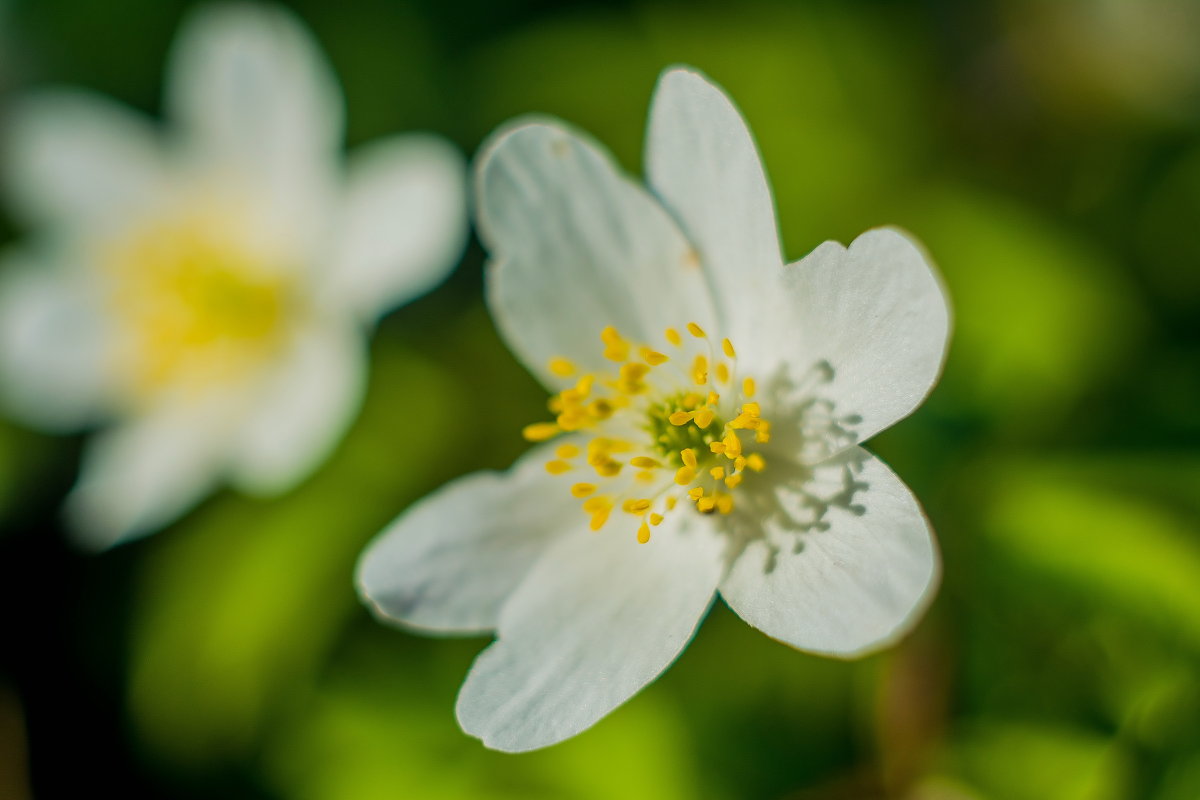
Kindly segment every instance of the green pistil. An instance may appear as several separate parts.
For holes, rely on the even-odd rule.
[[[670,415],[681,410],[690,410],[683,405],[684,393],[663,402],[651,405],[647,412],[647,423],[644,428],[650,435],[659,453],[666,462],[676,468],[683,467],[680,451],[690,448],[694,451],[702,465],[711,456],[710,443],[721,439],[725,424],[719,416],[715,416],[706,428],[700,429],[693,420],[682,426],[673,425],[669,420]]]

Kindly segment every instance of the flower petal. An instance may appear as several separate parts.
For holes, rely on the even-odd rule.
[[[175,520],[215,487],[226,460],[231,433],[229,409],[222,404],[173,404],[95,435],[85,449],[79,480],[67,498],[65,512],[76,539],[84,547],[97,550],[156,531]]]
[[[289,488],[306,475],[329,454],[357,413],[364,393],[367,373],[367,355],[361,333],[352,325],[323,323],[302,332],[283,361],[271,369],[248,401],[250,413],[234,443],[231,466],[233,483],[241,489],[259,494],[276,494]]]
[[[264,215],[259,222],[277,239],[296,243],[296,257],[313,252],[326,236],[342,130],[343,110],[340,89],[320,50],[300,21],[283,9],[248,4],[206,6],[194,11],[184,24],[169,61],[166,100],[184,145],[183,153],[202,179],[255,197],[245,206]]]
[[[0,397],[9,411],[30,423],[51,430],[72,430],[98,420],[112,400],[108,324],[95,304],[96,293],[79,274],[51,269],[40,263],[21,263],[18,256],[9,256],[0,272]]]
[[[768,635],[805,651],[852,658],[885,647],[899,639],[915,625],[935,594],[940,573],[939,558],[928,522],[908,488],[879,460],[860,448],[855,448],[824,464],[795,473],[791,486],[782,492],[775,515],[760,514],[765,536],[750,540],[731,568],[719,591],[738,616]],[[788,469],[782,464],[770,467]]]
[[[3,159],[12,209],[32,223],[61,221],[76,224],[101,224],[120,219],[132,209],[150,208],[165,188],[164,163],[156,132],[147,119],[99,95],[75,90],[56,90],[31,95],[10,110]]]
[[[500,133],[483,149],[478,168],[479,231],[493,258],[488,277],[488,297],[492,312],[509,345],[531,371],[551,387],[557,383],[545,366],[553,356],[566,356],[592,369],[603,366],[600,331],[609,324],[634,341],[661,343],[663,328],[693,321],[711,326],[713,315],[708,288],[692,247],[656,200],[618,172],[610,157],[594,144],[557,123],[523,124]]]
[[[490,631],[496,628],[501,607],[554,537],[581,535],[588,520],[564,486],[562,478],[549,475],[543,467],[557,443],[532,449],[507,472],[479,472],[457,479],[411,507],[372,542],[361,557],[356,574],[359,591],[380,616],[411,626],[458,633]]]
[[[462,156],[448,142],[430,135],[409,134],[373,142],[352,154],[341,210],[340,228],[329,281],[334,303],[357,310],[362,318],[370,319],[433,288],[451,270],[462,251],[466,239],[465,178]]]
[[[556,542],[523,581],[501,612],[497,640],[476,660],[461,691],[456,709],[462,729],[495,749],[514,752],[546,747],[585,730],[653,680],[675,659],[692,636],[711,603],[722,569],[719,539],[710,531],[708,518],[677,512],[655,530],[649,544],[638,545],[632,530],[608,529],[598,535],[574,530]]]
[[[772,375],[783,366],[797,397],[818,397],[832,404],[832,413],[851,434],[844,443],[861,442],[911,413],[930,392],[940,373],[947,352],[950,322],[948,303],[937,274],[918,245],[899,230],[885,228],[864,232],[847,249],[834,241],[823,244],[799,262],[788,267],[783,289],[761,308],[761,342],[766,346],[747,353],[747,368]]]
[[[695,71],[675,68],[661,75],[651,106],[645,158],[649,184],[676,218],[700,253],[722,315],[722,330],[736,342],[749,340],[757,328],[756,299],[770,294],[781,279],[782,259],[772,197],[755,143],[739,111],[722,91]]]

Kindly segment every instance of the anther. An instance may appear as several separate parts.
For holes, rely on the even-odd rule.
[[[693,363],[691,371],[691,376],[694,383],[701,386],[705,385],[708,381],[708,361],[706,357],[702,355],[697,355]]]
[[[532,442],[538,442],[547,440],[553,437],[559,433],[561,429],[557,423],[545,422],[541,422],[528,425],[523,428],[522,434],[525,439]]]
[[[685,466],[678,469],[674,477],[674,481],[677,485],[684,486],[690,484],[695,477],[695,469]]]
[[[663,465],[658,461],[650,457],[639,456],[631,459],[630,462],[633,466],[646,469],[652,469],[659,468]]]
[[[595,492],[597,487],[593,484],[587,483],[576,483],[571,488],[571,494],[577,498],[583,498]]]
[[[568,459],[576,457],[580,454],[581,450],[578,446],[571,444],[563,444],[556,448],[555,455],[561,459]]]
[[[688,332],[695,338],[706,338],[706,333],[699,325],[694,322],[689,322],[687,325]]]
[[[695,415],[694,411],[677,411],[668,416],[668,421],[675,426],[681,426],[685,425],[692,420]]]
[[[695,423],[700,429],[707,428],[715,416],[715,412],[710,408],[704,408],[697,411],[694,418]]]
[[[637,531],[637,541],[642,544],[648,543],[651,535],[649,526],[644,520]]]
[[[730,358],[736,358],[736,353],[730,339],[724,338],[722,341],[722,349],[725,355]]]
[[[746,457],[746,466],[755,471],[760,472],[764,470],[766,466],[766,463],[763,457],[757,453],[752,453]]]
[[[573,468],[571,465],[565,461],[559,460],[553,460],[545,463],[545,468],[550,474],[559,475],[569,471]]]
[[[731,377],[728,365],[723,362],[717,364],[715,371],[717,380],[723,384],[729,384]]]
[[[746,397],[754,397],[756,390],[756,385],[754,379],[751,377],[746,377],[743,381],[743,392]]]
[[[668,361],[669,357],[662,353],[653,350],[648,347],[644,346],[640,348],[639,353],[643,361],[652,366],[657,366]]]
[[[718,466],[710,469],[710,475],[716,480],[722,480],[725,476],[725,471],[724,467]]]
[[[673,328],[667,328],[664,333],[665,337],[670,344],[676,347],[682,346],[682,338],[677,330]]]
[[[570,377],[575,373],[576,369],[575,365],[568,359],[560,357],[554,357],[548,363],[548,368],[551,373],[559,377]]]
[[[695,470],[698,464],[695,452],[691,448],[687,448],[680,451],[680,455],[683,462],[688,468]]]

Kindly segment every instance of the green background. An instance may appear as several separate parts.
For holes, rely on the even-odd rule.
[[[439,130],[470,154],[494,127],[523,111],[555,114],[591,132],[636,174],[652,84],[664,65],[699,66],[736,98],[757,137],[776,195],[787,256],[797,258],[826,238],[847,241],[873,225],[901,224],[925,242],[948,282],[957,325],[945,374],[930,400],[912,417],[869,443],[922,498],[944,552],[944,582],[936,604],[913,636],[889,652],[853,663],[810,657],[765,638],[718,604],[676,666],[589,732],[553,749],[516,757],[489,752],[455,727],[453,697],[482,639],[424,639],[377,625],[354,597],[350,573],[361,546],[409,503],[458,473],[507,465],[523,448],[520,426],[541,416],[544,395],[500,343],[480,298],[483,253],[474,241],[452,278],[437,291],[384,319],[373,340],[371,386],[361,418],[323,469],[275,502],[219,493],[166,532],[95,557],[72,552],[57,524],[57,505],[75,477],[81,438],[52,438],[0,420],[0,798],[77,796],[81,786],[138,796],[366,800],[378,798],[732,798],[960,800],[1192,800],[1200,796],[1200,53],[1200,5],[1184,0],[755,3],[331,2],[294,3],[325,49],[347,93],[350,146],[399,130]],[[186,3],[157,0],[10,2],[0,26],[0,105],[28,88],[65,83],[89,87],[158,114],[163,59]],[[3,242],[25,233],[0,218]]]

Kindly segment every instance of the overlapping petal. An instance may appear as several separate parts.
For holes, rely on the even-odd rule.
[[[466,238],[465,171],[462,156],[446,141],[429,135],[402,135],[374,142],[354,153],[349,162],[346,186],[342,198],[327,288],[337,305],[353,309],[368,320],[427,291],[443,278],[461,251]]]
[[[482,632],[496,629],[503,605],[555,537],[585,537],[588,521],[559,478],[549,475],[543,466],[553,445],[532,449],[507,472],[479,472],[458,479],[413,506],[392,523],[365,551],[358,565],[357,582],[361,593],[381,616],[415,627],[454,632]]]
[[[165,99],[180,138],[180,153],[197,173],[195,181],[216,181],[237,186],[241,192],[261,197],[249,207],[262,217],[257,221],[279,240],[296,242],[295,253],[313,252],[328,234],[339,144],[342,136],[343,106],[337,81],[309,33],[288,11],[264,6],[230,4],[204,7],[194,12],[184,25],[171,55]]]
[[[74,273],[18,256],[9,256],[0,267],[0,396],[9,410],[25,421],[52,430],[73,430],[99,420],[113,401],[109,324],[97,306],[95,289]]]
[[[233,417],[224,399],[211,398],[212,402],[168,405],[97,434],[86,447],[79,479],[67,499],[66,515],[78,543],[90,549],[100,549],[150,533],[169,522],[213,489],[227,460]]]
[[[826,242],[797,263],[787,266],[781,290],[761,305],[759,346],[747,351],[745,364],[762,375],[786,378],[793,388],[792,398],[813,395],[832,402],[832,409],[859,443],[908,415],[923,401],[940,375],[948,344],[950,321],[948,304],[939,279],[922,250],[902,232],[884,227],[861,235],[847,248],[835,242]]]
[[[77,90],[54,90],[31,95],[8,110],[3,153],[3,165],[8,197],[13,211],[33,223],[58,222],[87,226],[102,226],[124,218],[132,210],[151,208],[167,187],[167,167],[153,125],[134,112],[99,95]]]
[[[630,339],[659,343],[664,328],[693,322],[712,324],[713,312],[706,276],[692,247],[655,198],[618,172],[610,157],[590,141],[554,122],[520,124],[497,135],[481,152],[478,170],[478,225],[492,258],[488,281],[488,299],[497,324],[525,366],[551,386],[555,381],[545,367],[553,356],[567,356],[594,370],[604,365],[598,333],[610,324]]]
[[[231,466],[233,482],[242,489],[265,494],[277,493],[296,483],[329,453],[358,411],[365,388],[367,373],[367,352],[361,334],[352,321],[336,322],[328,320],[311,324],[300,332],[289,353],[257,380],[246,402],[245,418],[231,444]]]
[[[755,143],[740,113],[721,90],[693,71],[678,68],[662,74],[651,107],[645,158],[649,185],[678,220],[687,237],[698,249],[720,311],[723,332],[737,341],[752,339],[757,323],[757,300],[771,296],[781,279],[782,259],[772,197]]]
[[[820,475],[800,475],[796,484],[780,488],[780,513],[754,521],[763,527],[763,537],[750,541],[720,585],[721,596],[740,617],[768,635],[805,651],[844,657],[859,656],[891,644],[910,630],[932,599],[940,576],[940,561],[928,522],[908,488],[878,459],[858,447],[815,469]],[[814,485],[814,480],[827,484],[823,496]],[[814,518],[814,508],[824,513]]]
[[[626,700],[661,673],[687,644],[712,601],[722,569],[719,539],[711,534],[706,517],[674,514],[656,530],[648,545],[639,544],[633,536],[608,531],[598,534],[572,530],[555,542],[507,601],[500,616],[497,641],[478,657],[460,693],[456,712],[463,729],[494,749],[521,752],[551,745],[583,731]]]

